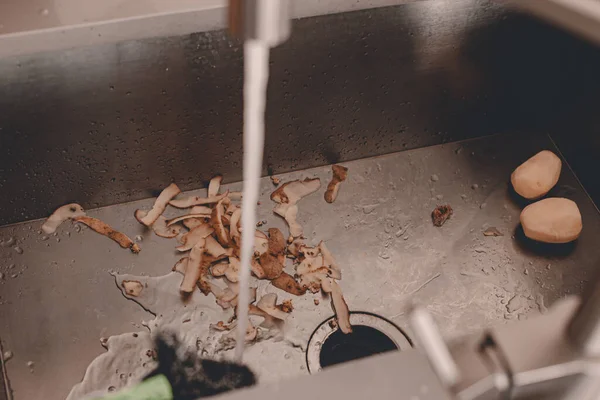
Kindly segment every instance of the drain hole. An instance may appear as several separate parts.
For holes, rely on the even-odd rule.
[[[353,330],[352,334],[344,334],[339,330],[335,321],[335,317],[331,317],[320,324],[311,335],[306,352],[306,360],[309,373],[317,372],[324,368],[338,364],[374,355],[392,351],[403,351],[411,348],[412,344],[409,338],[400,328],[390,321],[380,316],[366,312],[352,311],[350,315],[350,320]]]
[[[361,325],[354,325],[352,334],[345,334],[338,330],[333,333],[326,339],[322,345],[319,358],[321,367],[324,368],[334,365],[390,351],[398,350],[398,347],[390,338],[380,331],[372,327]]]

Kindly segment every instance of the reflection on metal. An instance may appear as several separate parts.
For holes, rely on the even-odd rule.
[[[0,3],[0,58],[33,53],[53,51],[146,38],[157,38],[221,29],[226,28],[227,0],[138,0],[134,2],[124,2],[120,0],[38,0],[34,1],[5,0]],[[425,0],[355,0],[350,2],[346,0],[304,0],[295,2],[292,17],[299,18],[395,5]],[[238,0],[242,3],[252,0]]]
[[[272,52],[264,173],[278,173],[501,132],[552,132],[585,137],[595,131],[595,93],[600,93],[600,59],[596,50],[532,19],[513,15],[495,2],[425,0],[401,6],[295,20],[293,36]],[[241,179],[241,115],[242,61],[240,46],[223,31],[179,37],[164,37],[0,60],[0,146],[4,151],[0,161],[0,186],[9,196],[0,196],[0,225],[46,216],[57,206],[76,200],[88,208],[145,198],[176,180],[185,189],[198,188],[217,172],[234,181]],[[586,164],[595,162],[592,139],[580,149],[577,141],[564,141],[578,155],[570,161],[582,162],[580,179],[594,187],[595,174],[585,179]],[[446,12],[432,16],[433,2]]]
[[[0,147],[4,150],[0,162],[0,186],[12,195],[0,197],[0,225],[46,216],[56,207],[74,200],[89,208],[146,198],[175,180],[186,190],[198,188],[218,172],[231,182],[241,180],[241,117],[242,67],[241,46],[222,30],[185,36],[133,41],[30,56],[0,59]],[[454,1],[432,0],[447,4],[448,14],[430,18],[428,2],[295,20],[293,36],[273,51],[267,115],[264,174],[285,172],[498,132],[491,113],[479,123],[469,115],[462,84],[468,85],[474,74],[454,70],[448,77],[445,73],[459,55],[463,34],[473,27],[449,10],[470,10],[472,24],[488,24],[503,17],[502,7],[473,5],[470,0]],[[420,53],[434,51],[441,63],[416,71],[414,63]],[[444,37],[446,45],[423,48],[415,43],[420,37]],[[425,25],[440,27],[429,32],[420,28]],[[447,95],[440,98],[441,87],[448,88]]]
[[[509,0],[508,3],[520,8],[528,11],[539,17],[549,20],[561,28],[565,28],[600,45],[600,3],[596,0]]]

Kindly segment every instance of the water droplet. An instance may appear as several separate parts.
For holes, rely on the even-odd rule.
[[[14,355],[12,351],[5,351],[3,354],[4,361],[6,362],[13,358]]]
[[[431,181],[435,182],[439,181],[439,176],[437,174],[433,174],[430,179],[431,179]]]
[[[383,259],[388,259],[390,258],[390,254],[388,252],[384,251],[379,254],[379,256]]]
[[[23,252],[24,252],[22,248],[18,246],[17,246],[13,248],[15,252],[17,252],[19,254],[23,254]]]

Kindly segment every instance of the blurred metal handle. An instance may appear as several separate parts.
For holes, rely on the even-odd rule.
[[[571,321],[568,331],[569,336],[574,345],[578,347],[580,351],[582,351],[585,356],[594,357],[600,356],[600,278],[595,283],[590,292],[586,294],[577,312]]]
[[[276,46],[289,38],[291,31],[291,0],[229,0],[228,20],[230,32],[235,36],[247,40],[258,40],[272,47]]]
[[[422,308],[415,308],[410,314],[410,320],[411,326],[415,334],[415,337],[428,358],[433,369],[439,378],[447,387],[451,387],[457,384],[461,378],[459,370],[432,317],[426,309]]]

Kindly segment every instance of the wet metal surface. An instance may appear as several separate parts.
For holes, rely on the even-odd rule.
[[[348,162],[349,174],[334,204],[323,201],[324,187],[332,174],[328,166],[281,175],[282,180],[319,176],[323,184],[321,190],[299,202],[299,219],[310,242],[325,240],[343,270],[342,288],[351,310],[372,312],[389,319],[411,335],[404,318],[407,307],[413,303],[426,305],[448,338],[491,324],[526,318],[529,313],[538,312],[565,294],[580,293],[600,261],[600,216],[566,166],[553,193],[576,200],[582,213],[584,226],[581,238],[572,246],[540,247],[526,241],[517,227],[522,203],[509,191],[508,178],[515,167],[540,149],[554,149],[547,136],[510,135],[489,137]],[[122,296],[109,272],[156,276],[166,275],[180,256],[173,250],[174,242],[144,231],[132,216],[135,209],[151,206],[153,198],[88,212],[132,236],[141,235],[142,253],[135,255],[88,229],[79,229],[68,221],[53,235],[40,234],[41,220],[0,228],[0,271],[5,276],[0,282],[0,332],[5,348],[15,353],[7,366],[16,400],[36,398],[62,399],[82,377],[87,365],[103,351],[98,338],[145,329],[140,324],[154,317]],[[263,383],[306,373],[304,351],[283,342],[264,341],[248,349],[247,361],[258,373]],[[313,304],[320,295],[308,295],[293,299],[295,308],[288,323],[290,331],[305,344],[316,327],[332,314],[328,301]],[[274,188],[269,178],[263,179],[259,220],[267,220],[267,227],[285,228],[283,221],[273,214],[269,195]],[[455,214],[439,229],[432,225],[430,213],[437,204],[451,204]],[[494,226],[505,236],[485,237],[482,231]],[[178,214],[177,210],[169,209],[167,216]],[[239,190],[239,183],[228,187]]]
[[[12,396],[6,371],[5,364],[6,361],[4,356],[4,352],[1,341],[0,339],[0,400],[11,400]],[[11,354],[6,354],[9,355]]]
[[[292,38],[273,51],[268,99],[265,169],[280,173],[496,133],[520,131],[565,135],[565,147],[582,173],[595,169],[598,140],[571,140],[573,136],[598,138],[597,95],[600,85],[600,58],[598,50],[534,19],[513,14],[494,1],[452,0],[426,0],[406,5],[295,20]],[[0,59],[0,189],[12,195],[0,197],[0,225],[42,217],[59,205],[75,200],[90,208],[145,198],[174,180],[186,189],[196,188],[218,171],[230,182],[240,180],[242,58],[241,47],[220,31],[190,35],[133,41],[51,53]],[[595,176],[587,176],[586,184],[596,187]]]
[[[145,198],[174,179],[186,190],[198,188],[216,172],[222,173],[230,183],[241,179],[242,85],[242,48],[222,30],[183,36],[141,40],[28,56],[0,59],[0,149],[0,188],[14,193],[0,198],[0,225],[42,217],[58,205],[77,199],[85,207],[96,207]],[[440,103],[439,87],[431,91],[425,85],[437,71],[452,67],[444,58],[447,51],[455,56],[463,34],[475,25],[499,18],[502,10],[490,4],[476,5],[470,0],[437,0],[394,7],[295,20],[291,39],[272,52],[266,128],[265,171],[285,172],[481,135],[490,131],[463,129],[449,133],[435,122],[451,109]],[[436,67],[429,65],[435,57],[440,61]]]

